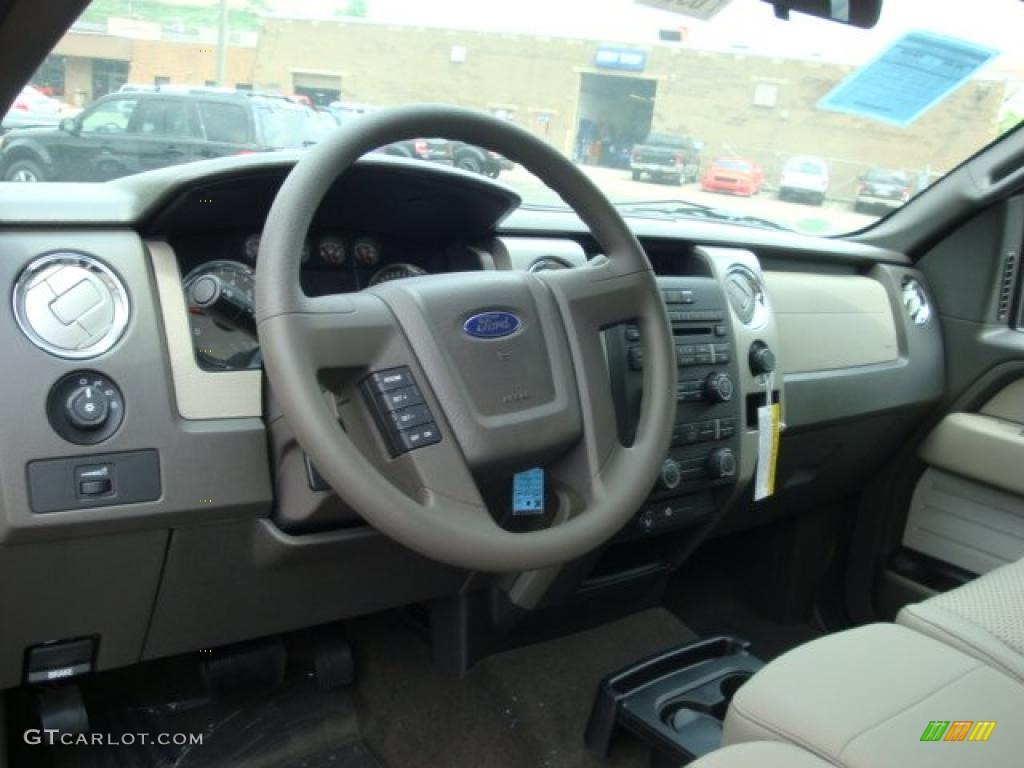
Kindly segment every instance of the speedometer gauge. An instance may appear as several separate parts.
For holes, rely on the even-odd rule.
[[[201,308],[190,303],[189,310],[190,328],[197,362],[204,370],[239,370],[259,367],[258,342],[249,335],[214,318]],[[191,287],[201,278],[208,276],[215,277],[222,290],[228,295],[235,294],[238,304],[252,306],[255,286],[253,269],[239,262],[228,260],[219,260],[202,264],[191,271],[183,280],[186,296],[191,296]]]
[[[414,265],[406,263],[396,263],[385,267],[374,274],[369,281],[370,286],[405,278],[421,276],[429,273],[426,270]]]

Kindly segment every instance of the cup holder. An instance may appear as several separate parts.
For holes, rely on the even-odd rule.
[[[731,702],[736,693],[754,674],[750,672],[738,672],[726,676],[720,682],[719,689],[727,704]]]
[[[664,765],[677,765],[712,751],[720,746],[722,725],[731,702],[739,688],[763,666],[763,662],[748,653],[747,644],[734,638],[719,636],[668,651],[640,662],[605,679],[600,686],[588,724],[586,742],[593,754],[607,756],[613,732],[619,728],[629,731],[652,748],[654,754],[669,761]]]

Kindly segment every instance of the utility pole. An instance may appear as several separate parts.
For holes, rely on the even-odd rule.
[[[227,47],[227,33],[228,13],[227,0],[219,0],[219,13],[217,51],[216,70],[216,80],[219,86],[225,86],[225,78]]]

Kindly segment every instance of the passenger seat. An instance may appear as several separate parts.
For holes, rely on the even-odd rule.
[[[829,764],[852,768],[958,768],[969,764],[990,768],[1020,768],[1024,747],[1024,685],[980,660],[928,636],[894,624],[874,624],[829,635],[798,647],[765,666],[738,690],[729,708],[723,730],[723,746],[773,740],[798,746]],[[733,768],[747,765],[755,750],[714,753],[713,768]],[[815,764],[790,751],[790,763],[801,768]],[[938,739],[925,738],[937,729],[942,730]],[[981,728],[979,738],[969,739],[976,726]]]
[[[895,621],[900,624],[932,637],[984,661],[994,667],[1024,682],[1024,559],[994,570],[958,588],[902,609]]]

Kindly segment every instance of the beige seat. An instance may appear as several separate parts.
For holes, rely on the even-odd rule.
[[[935,638],[980,659],[1024,682],[1024,559],[994,570],[963,586],[920,603],[905,607],[896,618],[898,623]]]
[[[772,740],[794,744],[833,764],[851,768],[960,768],[966,764],[994,768],[1020,768],[1024,751],[1024,685],[973,656],[904,627],[888,624],[876,624],[831,635],[798,647],[767,665],[738,691],[727,714],[723,732],[723,745]],[[921,740],[931,721],[966,722],[996,721],[996,727],[985,742],[925,742]]]
[[[826,762],[804,750],[794,746],[777,742],[753,742],[726,747],[715,751],[690,764],[687,768],[830,768],[831,764]]]

